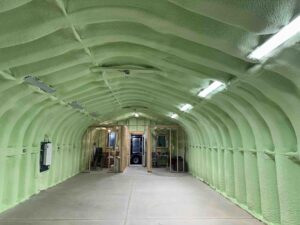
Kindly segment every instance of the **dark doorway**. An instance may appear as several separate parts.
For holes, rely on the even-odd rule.
[[[142,164],[142,160],[143,148],[143,135],[131,135],[131,154],[130,163],[136,165]]]

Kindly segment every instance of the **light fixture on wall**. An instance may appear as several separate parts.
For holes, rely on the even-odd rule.
[[[202,90],[198,93],[198,96],[204,98],[208,96],[210,94],[216,90],[221,87],[225,87],[225,84],[219,81],[215,81],[213,82],[206,88]]]
[[[178,118],[178,114],[174,113],[170,113],[169,116],[170,117],[173,119],[174,119]]]
[[[260,46],[255,49],[252,53],[248,55],[248,58],[255,60],[260,60],[269,55],[270,53],[281,45],[295,35],[300,32],[300,16],[298,16],[292,21],[287,25],[284,27],[277,33],[270,38],[264,43]]]
[[[193,106],[187,103],[182,105],[178,108],[182,111],[185,112],[189,112],[193,107]]]

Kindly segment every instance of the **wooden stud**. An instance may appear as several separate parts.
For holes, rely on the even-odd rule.
[[[176,138],[177,136],[176,146],[177,160],[177,174],[179,171],[179,158],[178,153],[179,155],[179,148],[178,150],[179,146],[178,143],[179,137],[178,133],[179,129],[177,127],[176,132]]]
[[[170,127],[169,132],[169,162],[170,172],[172,172],[172,165],[171,167],[172,159],[172,142],[171,144],[172,140],[172,131]]]
[[[151,131],[149,126],[147,126],[147,172],[151,173],[152,171],[152,144],[151,135]]]

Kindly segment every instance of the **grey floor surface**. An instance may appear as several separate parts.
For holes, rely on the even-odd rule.
[[[186,174],[172,174],[163,169],[155,169],[152,174],[148,174],[142,167],[129,167],[124,174],[114,174],[104,171],[78,175],[61,184],[40,193],[14,208],[7,211],[0,215],[0,225],[50,225],[54,224],[59,225],[261,225],[263,224],[241,209],[214,191],[208,186]]]

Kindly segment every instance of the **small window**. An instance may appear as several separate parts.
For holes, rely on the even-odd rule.
[[[167,143],[166,136],[164,135],[158,135],[157,142],[157,147],[160,148],[166,148],[167,147]]]
[[[116,140],[116,133],[114,132],[109,132],[108,134],[107,147],[113,148],[115,146]]]

